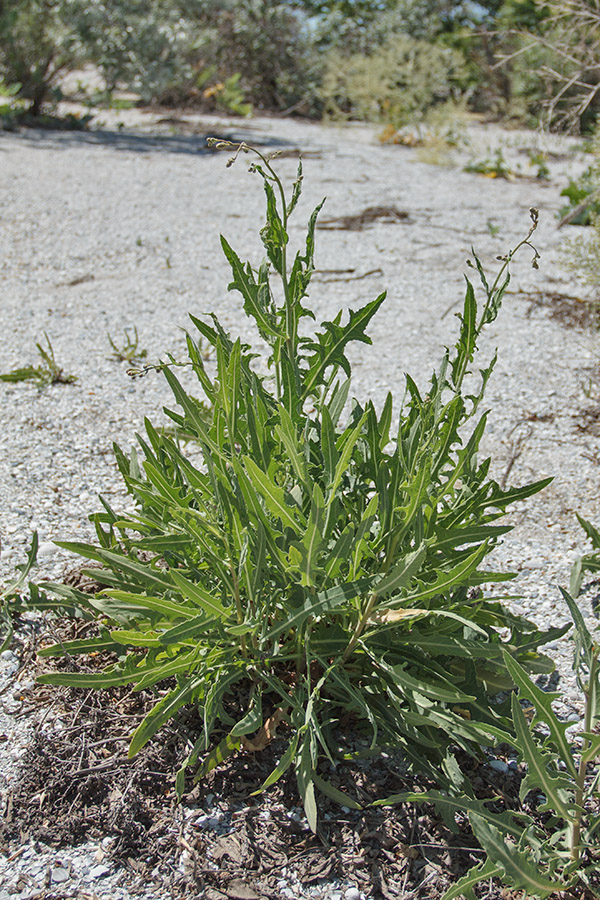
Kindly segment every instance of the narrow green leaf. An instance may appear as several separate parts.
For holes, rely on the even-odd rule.
[[[508,845],[501,831],[497,827],[472,812],[469,817],[474,833],[478,840],[486,851],[491,862],[503,870],[504,877],[514,889],[521,889],[542,900],[563,889],[565,884],[555,880],[550,880],[541,873],[533,860],[528,859],[525,853],[512,844]]]
[[[299,738],[299,734],[297,731],[292,738],[286,750],[275,768],[265,780],[259,789],[250,795],[255,796],[261,793],[281,778],[288,769],[294,760],[296,754]]]
[[[195,691],[201,686],[203,679],[197,678],[191,680],[187,680],[183,685],[179,685],[170,691],[153,707],[133,733],[128,752],[129,758],[133,757],[154,735],[169,719],[173,717],[180,708],[190,701]]]
[[[516,745],[528,766],[527,785],[535,785],[546,795],[546,802],[538,807],[540,811],[549,809],[555,812],[568,823],[575,814],[570,788],[573,782],[568,777],[557,772],[553,774],[549,768],[548,754],[543,752],[534,739],[517,698],[513,693],[512,698],[512,713],[516,736]]]
[[[492,879],[501,875],[503,871],[501,867],[496,865],[489,859],[488,859],[472,868],[445,892],[441,900],[457,900],[457,898],[465,897],[474,898],[472,891],[473,887],[482,882]]]
[[[149,647],[160,647],[161,643],[156,632],[146,632],[136,629],[120,630],[111,631],[111,637],[117,644],[126,646]]]
[[[223,762],[241,747],[241,739],[228,734],[216,747],[212,749],[203,761],[194,778],[195,783],[201,780],[215,768]]]
[[[454,587],[468,583],[469,577],[489,550],[485,543],[479,547],[468,557],[449,571],[439,572],[435,580],[432,584],[424,586],[402,598],[402,604],[417,604],[428,598],[443,594],[449,591]],[[380,608],[391,608],[395,601],[392,599],[382,604]]]
[[[243,463],[254,487],[259,491],[272,514],[281,520],[282,524],[297,533],[306,525],[306,521],[296,505],[289,505],[286,501],[286,492],[272,481],[256,464],[249,456],[243,456]]]
[[[253,697],[250,706],[246,715],[239,720],[230,731],[230,737],[235,738],[246,735],[258,730],[262,724],[262,694],[258,692]]]
[[[127,685],[135,680],[135,673],[131,672],[124,674],[120,672],[114,674],[106,673],[98,673],[90,674],[84,673],[52,672],[40,675],[36,679],[37,683],[55,685],[63,685],[71,687],[103,689],[116,686]]]
[[[552,708],[552,702],[562,696],[560,693],[552,693],[541,690],[527,675],[526,671],[522,667],[508,652],[504,651],[504,663],[515,684],[519,689],[519,700],[528,699],[533,702],[535,709],[535,716],[532,725],[539,721],[544,721],[550,730],[550,738],[563,761],[575,780],[577,777],[577,769],[574,763],[570,745],[565,734],[568,723],[559,722]]]
[[[344,434],[342,443],[338,442],[339,458],[336,465],[329,491],[329,496],[327,502],[328,507],[332,504],[342,478],[347,472],[351,457],[357,442],[360,436],[369,412],[364,412],[356,426]]]
[[[215,618],[207,618],[206,614],[202,614],[189,620],[179,624],[171,628],[160,635],[160,645],[169,645],[178,643],[197,642],[200,637],[208,632],[214,634]]]
[[[430,790],[421,793],[413,792],[402,792],[374,802],[372,806],[388,806],[400,803],[413,803],[421,805],[427,803],[433,804],[439,812],[443,814],[447,823],[451,824],[447,816],[453,817],[458,814],[473,813],[497,826],[516,840],[520,839],[525,825],[515,822],[515,816],[525,823],[530,822],[530,817],[523,813],[514,813],[506,811],[499,813],[489,810],[485,804],[492,801],[477,799],[463,795],[453,797],[436,790]]]
[[[285,620],[269,630],[265,636],[266,641],[277,637],[284,632],[298,630],[310,618],[314,618],[334,609],[346,601],[350,601],[365,594],[372,585],[373,579],[369,577],[352,582],[342,584],[317,594],[308,594],[303,605]]]
[[[37,650],[37,656],[41,657],[83,654],[121,650],[120,646],[111,635],[87,639],[67,641],[44,647]]]
[[[136,561],[125,555],[111,551],[95,548],[90,545],[79,542],[56,542],[57,546],[89,559],[103,563],[116,572],[122,572],[145,585],[153,587],[159,586],[164,589],[172,589],[172,584],[167,574],[156,570],[149,565]]]
[[[336,788],[328,781],[320,777],[317,773],[313,773],[313,780],[314,784],[318,790],[339,805],[358,810],[364,809],[360,804],[346,793]]]
[[[175,585],[183,595],[184,599],[189,599],[198,607],[205,610],[209,615],[216,616],[223,619],[228,618],[232,615],[232,609],[225,609],[219,599],[197,582],[193,582],[181,575],[175,568],[170,571],[172,579]]]
[[[401,588],[406,586],[414,575],[419,570],[427,552],[427,547],[423,544],[416,550],[410,553],[393,565],[389,572],[379,581],[375,583],[374,590],[378,596],[384,597],[389,594]]]
[[[244,311],[255,320],[263,336],[276,337],[282,337],[286,336],[278,328],[274,318],[265,307],[264,303],[259,302],[259,290],[253,276],[250,266],[244,267],[240,259],[225,238],[221,235],[221,245],[224,253],[231,267],[233,279],[229,286],[229,290],[238,290],[244,299]]]
[[[112,590],[103,592],[108,597],[125,604],[130,608],[145,609],[162,614],[166,618],[170,620],[179,618],[190,619],[197,615],[197,609],[157,597],[152,597],[119,590]],[[101,612],[105,608],[102,596],[91,601]]]

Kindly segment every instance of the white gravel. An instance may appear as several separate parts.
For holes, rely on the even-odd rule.
[[[222,231],[243,258],[261,258],[258,230],[264,220],[260,178],[248,174],[244,160],[227,170],[224,155],[203,152],[203,137],[171,135],[167,126],[156,139],[139,127],[92,133],[29,132],[0,135],[0,270],[2,278],[0,372],[36,361],[35,343],[48,333],[58,362],[79,382],[40,390],[30,384],[0,384],[2,427],[0,435],[0,580],[12,574],[36,528],[41,540],[38,577],[59,577],[68,558],[51,541],[92,537],[87,515],[98,507],[98,492],[118,507],[123,493],[110,446],[114,440],[129,449],[147,414],[155,423],[171,397],[164,379],[156,374],[132,382],[124,365],[109,360],[108,332],[118,341],[124,329],[138,328],[140,343],[154,360],[166,351],[182,353],[188,313],[217,312],[227,330],[251,335],[237,296],[227,293],[228,269],[218,243]],[[442,313],[462,300],[465,262],[472,244],[491,271],[496,257],[515,244],[529,227],[529,207],[540,208],[540,225],[534,240],[542,255],[539,273],[532,270],[527,249],[513,265],[512,289],[580,291],[560,266],[558,248],[566,235],[555,228],[567,171],[587,165],[582,156],[567,162],[550,159],[551,181],[500,181],[420,162],[416,150],[378,144],[373,129],[353,125],[343,129],[268,118],[245,122],[195,118],[201,131],[307,151],[304,194],[296,218],[296,237],[315,204],[327,195],[325,216],[354,214],[369,206],[390,204],[409,212],[412,224],[375,224],[363,232],[319,231],[316,262],[323,271],[314,281],[310,300],[319,318],[330,318],[340,306],[355,308],[387,288],[388,300],[370,330],[375,345],[354,351],[354,394],[381,400],[389,388],[401,397],[406,370],[424,386],[445,345],[456,339],[455,319]],[[511,292],[492,332],[482,342],[482,363],[498,344],[499,361],[486,397],[491,413],[484,449],[493,455],[495,475],[502,476],[511,455],[510,441],[531,430],[509,479],[515,484],[554,474],[552,486],[511,513],[515,528],[494,555],[497,567],[519,571],[514,604],[544,626],[566,622],[567,614],[556,585],[568,585],[570,565],[586,546],[574,512],[600,523],[598,438],[576,431],[590,369],[598,362],[598,336],[564,327]],[[93,874],[95,846],[60,855],[41,849],[34,855],[44,879],[68,896],[87,884],[99,897],[125,897],[115,874]],[[544,143],[563,151],[569,141],[478,126],[469,131],[477,158],[502,142],[506,155],[527,169],[527,156],[518,149]],[[27,722],[13,716],[7,693],[0,706],[0,776],[8,784],[28,737]],[[0,898],[32,896],[33,886],[17,889],[17,874],[33,871],[25,853],[9,865],[0,860]],[[566,712],[575,720],[579,711],[567,641],[552,648],[560,671]],[[0,659],[0,691],[14,674],[14,659]],[[284,157],[278,168],[292,180],[296,160]],[[553,420],[523,422],[524,418],[548,414]],[[127,122],[150,125],[137,112]],[[351,900],[352,885],[335,888]]]

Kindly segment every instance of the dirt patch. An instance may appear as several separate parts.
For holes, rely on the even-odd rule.
[[[522,295],[530,304],[527,311],[527,316],[530,316],[534,309],[541,308],[548,310],[550,318],[569,328],[584,329],[593,328],[597,330],[600,326],[600,304],[596,301],[559,292],[541,292],[539,293],[526,293]]]
[[[580,433],[596,437],[600,437],[600,405],[593,405],[579,410],[574,417],[576,419],[575,424],[575,429]]]
[[[408,212],[400,210],[393,206],[376,206],[367,208],[358,214],[322,219],[318,223],[316,227],[327,230],[338,230],[361,231],[376,222],[380,222],[384,224],[411,224],[412,220]]]

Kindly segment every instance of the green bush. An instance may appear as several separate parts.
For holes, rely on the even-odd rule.
[[[0,5],[0,78],[8,84],[19,84],[19,96],[30,102],[30,111],[35,115],[39,114],[44,103],[50,99],[59,77],[73,66],[77,59],[76,41],[62,17],[67,4],[65,0],[9,0]]]
[[[265,0],[243,0],[230,5],[205,19],[212,23],[211,42],[203,42],[198,58],[205,64],[214,64],[221,81],[239,74],[240,85],[247,99],[257,108],[283,110],[300,103],[304,113],[314,112],[314,90],[316,74],[319,67],[313,52],[311,39],[301,17],[286,3],[272,3]]]
[[[63,543],[59,545],[102,565],[93,575],[106,588],[93,598],[58,583],[45,587],[62,601],[94,612],[102,629],[99,637],[55,645],[43,653],[58,655],[111,649],[119,659],[99,673],[54,671],[40,677],[40,682],[94,688],[133,684],[136,690],[160,685],[156,704],[133,734],[129,754],[134,755],[184,704],[196,704],[205,723],[188,763],[203,757],[202,774],[238,748],[261,749],[278,731],[287,746],[264,788],[293,766],[310,826],[316,828],[315,788],[347,805],[358,805],[329,784],[321,762],[357,752],[347,735],[362,735],[371,748],[400,748],[410,763],[444,786],[453,746],[478,755],[481,746],[513,733],[505,708],[490,697],[514,684],[503,657],[506,650],[531,671],[549,671],[551,664],[536,649],[565,630],[543,632],[481,591],[481,584],[511,578],[481,568],[487,553],[511,527],[497,523],[509,505],[542,489],[550,479],[503,490],[489,475],[490,460],[478,461],[477,451],[487,420],[478,409],[495,360],[476,375],[469,374],[480,333],[495,319],[508,283],[510,252],[491,286],[477,261],[485,296],[481,307],[469,282],[456,347],[447,352],[424,395],[409,376],[396,427],[391,393],[378,411],[373,403],[348,402],[351,370],[346,351],[351,342],[371,344],[365,329],[384,301],[384,293],[343,320],[342,312],[311,335],[303,335],[302,320],[315,318],[305,302],[314,267],[314,235],[319,206],[310,218],[305,245],[290,259],[288,223],[301,193],[302,169],[288,198],[270,160],[254,150],[257,160],[250,169],[264,179],[268,219],[260,232],[267,256],[257,269],[241,260],[225,238],[221,242],[232,273],[231,283],[270,349],[268,376],[258,373],[252,347],[227,335],[214,315],[210,324],[191,316],[201,342],[188,334],[188,367],[195,373],[210,411],[183,388],[174,358],[162,365],[179,410],[167,412],[186,438],[193,437],[202,453],[202,465],[195,464],[172,437],[146,421],[146,436],[139,439],[143,459],[115,448],[119,469],[139,511],[123,518],[103,500],[104,511],[93,515],[99,544]],[[214,373],[205,364],[202,340],[215,349]],[[183,790],[183,768],[176,784]]]
[[[385,121],[397,128],[419,119],[432,107],[460,94],[464,72],[462,57],[457,52],[403,35],[396,35],[368,55],[360,53],[347,56],[338,51],[332,51],[328,56],[320,88],[320,95],[326,115],[378,122]]]

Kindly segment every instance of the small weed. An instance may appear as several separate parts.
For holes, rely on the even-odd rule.
[[[486,226],[491,237],[498,237],[500,230],[500,226],[496,224],[489,218],[486,223]]]
[[[38,533],[34,532],[32,538],[31,546],[28,553],[26,562],[15,567],[19,573],[9,585],[5,588],[0,587],[0,652],[8,648],[12,642],[15,621],[18,617],[28,606],[22,592],[25,587],[30,572],[36,565],[38,546]],[[28,587],[29,595],[36,608],[41,608],[47,598],[41,593],[36,585],[29,582]]]
[[[47,344],[47,350],[39,343],[35,343],[42,363],[37,366],[31,365],[15,369],[8,373],[0,374],[0,381],[10,382],[33,381],[41,388],[49,385],[60,384],[71,384],[77,381],[77,376],[65,373],[63,368],[58,365],[55,359],[53,348],[46,332],[44,332]]]
[[[533,169],[533,167],[537,168],[535,176],[537,180],[548,180],[550,176],[550,170],[548,164],[548,154],[542,151],[531,151],[529,154],[529,164]]]
[[[567,199],[568,203],[561,208],[559,212],[561,224],[583,225],[593,225],[595,216],[600,215],[600,168],[598,163],[594,163],[585,170],[579,178],[570,180],[567,186],[561,191],[561,195]]]
[[[137,329],[134,325],[133,337],[128,330],[124,329],[125,342],[121,347],[113,340],[110,334],[106,334],[113,352],[109,358],[121,362],[127,362],[131,364],[146,359],[148,354],[146,349],[139,349],[139,339]]]
[[[483,159],[478,161],[472,161],[464,167],[464,171],[480,174],[489,178],[499,178],[511,181],[515,179],[516,175],[515,171],[511,168],[504,156],[502,149],[498,148],[493,155],[491,154]]]

